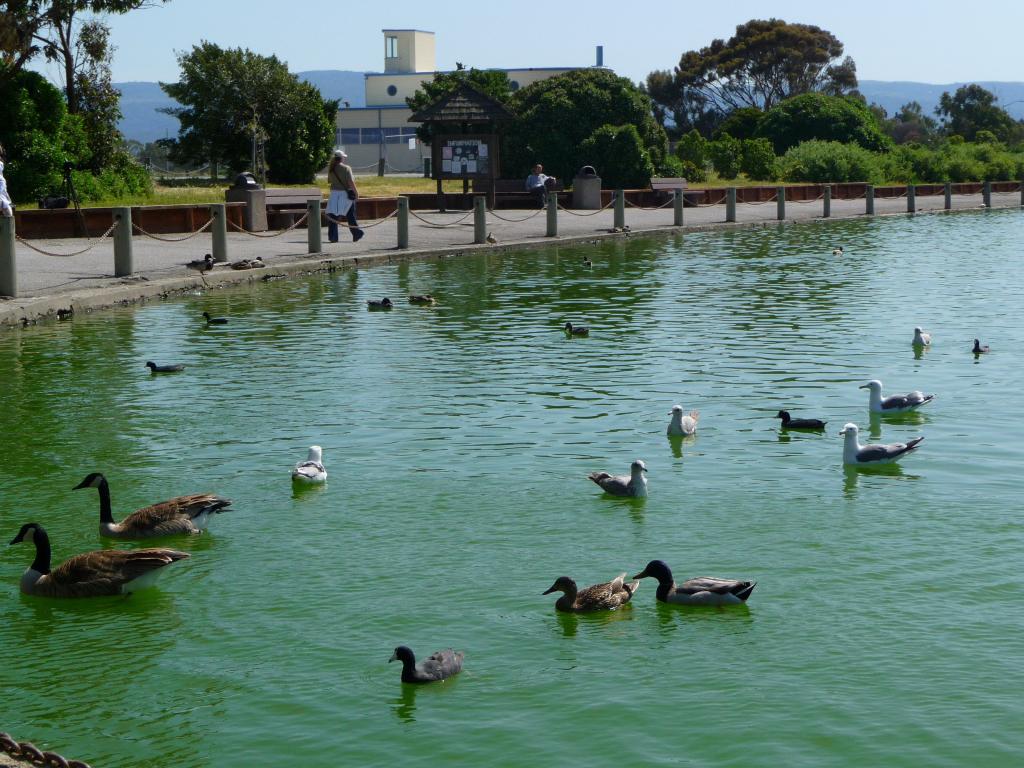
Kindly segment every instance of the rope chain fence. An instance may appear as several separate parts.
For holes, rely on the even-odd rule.
[[[116,228],[119,225],[115,222],[94,242],[82,249],[69,253],[60,253],[47,251],[32,244],[20,236],[16,236],[16,240],[32,250],[43,255],[54,257],[68,258],[80,255],[92,250],[102,243]]]
[[[824,200],[824,193],[815,198],[807,200],[787,200],[786,203],[803,204],[809,204],[819,202]]]
[[[165,237],[150,233],[134,222],[132,224],[133,230],[136,230],[144,236],[158,241],[170,243],[183,242],[191,239],[206,231],[213,223],[212,217],[201,227],[197,230],[189,234],[182,237]]]
[[[419,220],[428,226],[434,228],[445,228],[459,224],[463,221],[474,215],[474,211],[470,211],[465,215],[456,221],[443,224],[439,224],[429,221],[413,211],[409,210],[410,215]]]
[[[59,754],[48,751],[42,751],[29,742],[18,742],[6,732],[0,732],[0,750],[12,758],[26,760],[34,765],[52,768],[90,768],[89,764],[76,760],[68,760]]]
[[[533,218],[546,210],[545,208],[539,208],[528,216],[521,218],[510,218],[504,217],[498,214],[495,209],[487,209],[487,213],[502,221],[510,223],[517,223],[526,221]]]
[[[772,194],[773,195],[766,200],[760,201],[749,201],[737,202],[737,205],[749,205],[754,206],[765,205],[773,202],[777,202],[778,198],[777,192]]]
[[[611,201],[598,210],[587,213],[580,213],[564,207],[559,201],[558,205],[558,209],[572,215],[580,217],[586,217],[596,215],[610,208],[614,203],[614,197]]]
[[[278,237],[287,233],[295,229],[307,220],[308,216],[308,211],[287,228],[272,234],[266,234],[251,232],[231,221],[227,222],[237,231],[248,236],[268,239]]]
[[[674,199],[670,199],[659,206],[649,206],[647,207],[635,204],[626,199],[624,201],[624,205],[627,207],[640,210],[651,211],[660,210],[665,208],[674,203]]]
[[[386,216],[370,224],[359,224],[355,226],[350,225],[345,221],[325,212],[325,216],[329,221],[347,229],[367,229],[375,227],[385,222],[389,219],[397,216],[397,209]]]

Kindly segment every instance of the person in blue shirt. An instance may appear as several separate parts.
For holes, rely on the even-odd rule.
[[[527,177],[525,186],[527,191],[531,193],[536,199],[540,208],[544,208],[548,190],[555,185],[556,179],[543,173],[543,166],[539,163],[534,166],[531,174]]]

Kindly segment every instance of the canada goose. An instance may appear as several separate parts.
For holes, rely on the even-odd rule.
[[[185,365],[181,364],[157,364],[149,360],[145,365],[150,369],[151,373],[170,373],[183,371],[185,369]]]
[[[631,473],[629,477],[623,476],[613,476],[606,472],[598,472],[590,473],[588,477],[610,495],[626,497],[647,497],[647,481],[643,474],[648,471],[643,461],[637,459],[631,463]]]
[[[322,462],[322,450],[320,446],[309,446],[307,459],[296,464],[291,475],[293,481],[311,484],[324,483],[327,478],[326,470]]]
[[[387,296],[379,300],[367,300],[367,306],[369,310],[389,310],[393,308],[393,303]]]
[[[649,562],[643,571],[635,575],[634,580],[653,576],[659,583],[655,598],[662,602],[687,605],[708,605],[712,606],[731,605],[746,603],[757,582],[709,577],[699,577],[688,580],[679,585],[675,583],[670,569],[661,559]]]
[[[559,577],[550,588],[541,594],[546,595],[559,590],[564,593],[555,603],[556,609],[565,612],[587,612],[603,610],[613,610],[629,601],[639,586],[639,581],[624,583],[626,573],[622,573],[611,581],[594,585],[578,590],[575,580],[565,576]]]
[[[823,430],[828,422],[817,419],[809,418],[792,418],[788,411],[780,410],[776,416],[782,420],[781,425],[782,429],[811,430]]]
[[[575,326],[570,322],[566,322],[564,326],[564,330],[567,336],[574,337],[572,336],[581,337],[589,336],[590,328],[583,326]]]
[[[416,664],[415,656],[412,650],[406,646],[398,646],[388,661],[400,660],[403,665],[401,680],[406,683],[426,683],[440,681],[459,673],[463,666],[464,652],[449,649],[438,651],[419,664]]]
[[[212,317],[207,311],[203,311],[203,315],[206,320],[208,325],[225,325],[229,322],[227,318],[221,317]]]
[[[691,410],[689,414],[684,415],[682,406],[678,405],[674,405],[669,413],[672,417],[667,429],[668,436],[691,436],[695,434],[697,429],[699,418],[699,411],[695,410]]]
[[[42,526],[36,523],[24,524],[10,545],[25,542],[35,543],[36,557],[21,578],[20,589],[24,594],[48,597],[87,597],[125,594],[153,585],[164,567],[178,560],[188,558],[189,554],[169,549],[99,550],[73,556],[51,571],[51,551],[49,539]]]
[[[932,401],[936,395],[915,391],[902,395],[895,395],[883,398],[881,394],[882,384],[879,380],[872,380],[858,388],[870,390],[869,397],[869,408],[871,412],[892,414],[901,413],[913,410]]]
[[[916,449],[924,438],[920,437],[912,439],[905,443],[879,444],[860,445],[858,438],[859,428],[855,424],[847,423],[839,434],[844,437],[844,464],[858,466],[869,466],[893,463]]]
[[[100,500],[100,535],[112,538],[127,539],[138,539],[181,534],[200,534],[207,526],[211,515],[219,513],[231,505],[231,500],[211,494],[195,494],[181,496],[137,510],[118,523],[112,518],[109,483],[102,473],[91,473],[73,489],[98,488]]]

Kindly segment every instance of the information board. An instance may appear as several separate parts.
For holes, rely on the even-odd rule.
[[[496,137],[491,135],[479,135],[473,136],[463,135],[453,136],[435,136],[433,144],[433,162],[435,170],[434,178],[447,179],[470,178],[494,178],[497,173]]]

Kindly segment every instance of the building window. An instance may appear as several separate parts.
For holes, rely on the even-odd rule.
[[[351,145],[360,144],[360,128],[343,129],[340,130],[340,133],[339,141],[337,143],[344,146],[347,145]]]
[[[361,138],[361,144],[377,144],[381,143],[382,135],[381,129],[377,128],[361,128],[362,135]]]
[[[387,87],[387,94],[390,96],[395,96],[397,93],[397,88],[393,83]]]
[[[519,81],[513,80],[509,82],[510,88],[510,90],[514,92],[518,90],[520,87]]]
[[[398,49],[398,38],[394,36],[386,36],[385,40],[386,44],[386,52],[385,54],[386,58],[399,58]]]
[[[407,144],[409,139],[417,137],[415,128],[409,127],[401,127],[387,128],[383,128],[384,140],[386,144]]]

